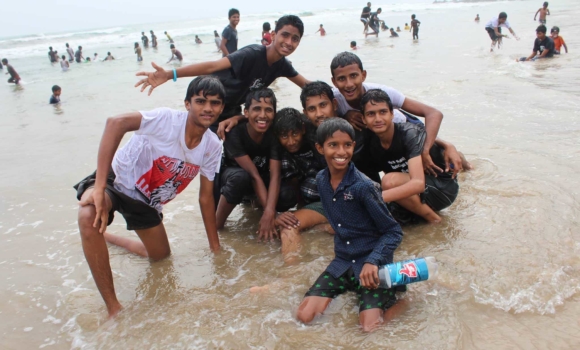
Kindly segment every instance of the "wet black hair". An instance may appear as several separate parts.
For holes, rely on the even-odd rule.
[[[275,29],[275,33],[276,33],[286,25],[290,25],[298,29],[300,37],[302,38],[304,31],[304,25],[302,21],[298,16],[294,15],[287,15],[280,17],[276,24]]]
[[[228,18],[230,18],[235,15],[240,15],[240,14],[239,10],[235,8],[231,8],[228,12]]]
[[[8,62],[9,61],[5,58],[3,58],[2,61],[3,64],[7,64]]]
[[[505,12],[501,12],[498,17],[498,19],[505,18],[507,19],[507,13]]]
[[[364,113],[366,104],[369,103],[375,105],[378,103],[386,103],[388,107],[391,112],[393,111],[393,107],[391,99],[387,93],[380,89],[372,89],[368,91],[362,96],[360,108],[364,115]]]
[[[547,7],[549,4],[547,1],[543,3],[543,6]]]
[[[55,86],[52,86],[52,91],[53,93],[57,91],[61,90],[61,87],[57,85],[53,85]]]
[[[558,26],[554,26],[551,28],[551,32],[555,32],[559,33],[560,30]]]
[[[351,41],[350,45],[352,46],[356,46],[357,45],[356,41]]]
[[[70,44],[66,43],[66,47],[69,47],[69,45]]]
[[[82,49],[82,46],[78,46],[78,49]]]
[[[138,46],[140,44],[137,42],[135,42],[135,46]]]
[[[545,34],[547,33],[547,29],[545,25],[541,24],[543,25],[539,25],[536,30],[536,33],[540,32]]]
[[[286,107],[277,112],[274,119],[273,130],[274,134],[278,137],[286,134],[289,132],[295,131],[299,132],[305,130],[305,126],[308,121],[306,117],[301,112],[294,108]]]
[[[268,88],[251,88],[250,93],[247,95],[244,107],[245,110],[249,110],[251,106],[253,100],[260,102],[262,98],[266,99],[269,98],[275,112],[276,110],[276,104],[277,102],[276,97],[272,89]]]
[[[65,55],[63,55],[60,57],[64,60],[66,60],[66,59]]]
[[[414,14],[412,14],[411,18],[414,19],[416,18],[416,15]]]
[[[204,76],[199,76],[192,80],[189,85],[186,92],[185,101],[191,101],[192,96],[198,95],[202,92],[204,98],[210,95],[217,95],[222,101],[224,104],[225,96],[225,89],[223,85],[219,79],[213,76],[206,75]]]
[[[111,55],[111,52],[107,52],[107,55]],[[96,53],[95,52],[95,54],[96,54]]]
[[[334,70],[338,68],[342,68],[349,65],[353,64],[357,64],[361,71],[364,71],[362,62],[358,56],[351,52],[346,52],[346,51],[338,54],[334,57],[331,63],[330,67],[332,76],[334,77]]]
[[[327,139],[331,137],[335,132],[340,131],[345,133],[349,135],[354,142],[355,138],[355,133],[354,129],[351,124],[341,118],[335,117],[325,120],[318,128],[316,134],[316,142],[322,146]]]
[[[382,8],[379,7],[377,10],[377,12],[382,12]]]
[[[308,82],[305,86],[304,86],[300,95],[300,99],[303,107],[305,109],[306,101],[309,97],[326,95],[332,103],[334,95],[331,87],[327,83],[320,81]]]
[[[173,45],[172,43],[170,46],[170,49],[174,49],[175,47],[174,43]]]
[[[51,45],[49,48],[51,51],[53,49]]]
[[[269,22],[264,22],[263,25],[263,31],[269,31],[271,30],[271,26]]]

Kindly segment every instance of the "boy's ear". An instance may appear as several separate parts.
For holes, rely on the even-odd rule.
[[[247,118],[248,118],[249,111],[248,110],[244,108],[243,113],[244,117]]]
[[[187,111],[190,111],[191,104],[190,101],[186,100],[184,102],[185,107]]]
[[[323,151],[323,147],[320,144],[316,143],[315,146],[318,152],[322,155],[324,155]]]
[[[362,81],[364,82],[366,79],[367,75],[367,71],[365,70],[363,70],[362,73],[362,79],[363,77]]]
[[[333,106],[333,109],[335,113],[335,116],[338,109],[338,102],[336,98],[333,98],[332,102]]]
[[[338,88],[336,84],[334,76],[333,77],[332,75],[331,80],[334,86],[338,89]]]

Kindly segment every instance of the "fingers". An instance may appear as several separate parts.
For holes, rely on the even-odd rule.
[[[155,88],[154,86],[151,86],[148,93],[148,96],[150,96],[152,92]]]
[[[142,79],[136,83],[134,87],[137,87],[147,82],[147,78],[143,79]],[[141,75],[146,75],[146,73],[144,72],[140,72],[144,74]]]
[[[218,127],[217,134],[220,139],[224,141],[225,141],[225,133],[224,129],[221,124],[220,122],[220,125]]]
[[[99,223],[100,217],[101,219],[101,215],[102,209],[100,207],[96,206],[95,205],[96,213],[95,218],[93,223],[93,227],[95,228],[100,227]]]
[[[147,73],[143,71],[139,72],[138,73],[137,71],[136,76],[147,76]]]
[[[149,85],[148,81],[146,80],[148,79],[144,79],[138,84],[141,85],[142,85],[140,91],[141,92],[143,92]]]
[[[101,222],[99,231],[101,234],[105,233],[108,221],[108,214],[106,211],[102,211],[102,213],[100,219]]]
[[[163,68],[162,68],[155,63],[156,62],[151,62],[152,67],[157,71],[160,72],[158,71],[163,71]]]

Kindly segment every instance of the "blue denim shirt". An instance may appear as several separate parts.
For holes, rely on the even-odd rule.
[[[337,279],[352,266],[355,276],[359,277],[364,263],[370,263],[378,266],[392,263],[394,251],[400,244],[403,234],[401,227],[390,214],[379,190],[370,179],[356,169],[351,161],[348,170],[335,192],[332,188],[330,181],[330,175],[328,167],[317,174],[317,184],[323,207],[329,222],[336,233],[334,238],[335,252],[335,258],[325,270]]]

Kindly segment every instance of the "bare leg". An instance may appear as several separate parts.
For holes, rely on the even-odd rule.
[[[82,243],[83,251],[88,264],[98,289],[106,305],[110,317],[114,317],[122,308],[116,297],[111,269],[109,259],[108,249],[104,238],[97,228],[93,227],[93,223],[96,215],[96,211],[94,205],[87,205],[79,207],[78,218],[78,222]],[[80,200],[86,200],[92,195],[93,189],[87,189]],[[105,192],[106,206],[105,210],[109,211],[112,206],[109,196]]]
[[[141,230],[135,230],[140,239],[146,251],[147,256],[152,260],[155,261],[161,260],[168,257],[171,253],[168,239],[163,223],[160,224],[152,228]]]
[[[462,161],[462,166],[465,171],[469,171],[474,169],[474,166],[467,160],[465,156],[462,152],[458,152]]]
[[[223,195],[220,195],[220,197],[217,208],[216,215],[216,223],[217,229],[222,229],[224,226],[227,219],[235,207],[237,205],[228,203],[226,199]]]
[[[419,195],[411,195],[413,196],[396,201],[400,205],[406,209],[422,217],[430,223],[439,223],[441,219],[429,206],[421,202]],[[384,190],[395,188],[401,186],[411,180],[409,174],[403,173],[390,173],[383,176],[381,183]]]
[[[381,325],[383,324],[383,313],[381,309],[377,308],[372,308],[374,309],[365,310],[359,313],[359,321],[362,328],[363,332],[371,332],[377,329]]]
[[[304,298],[298,309],[297,315],[296,316],[299,321],[306,324],[310,323],[316,316],[323,313],[326,309],[332,300],[331,298],[328,298],[316,296],[309,296]]]
[[[107,242],[116,245],[125,249],[132,253],[133,253],[142,257],[148,257],[145,247],[142,242],[138,241],[128,238],[115,235],[105,232],[103,235],[106,241]]]
[[[290,254],[297,252],[300,248],[300,231],[306,230],[319,224],[323,224],[328,222],[325,216],[313,210],[307,209],[301,209],[294,212],[294,216],[300,221],[300,228],[283,228],[280,233],[281,243],[281,249],[282,253],[285,257]]]

